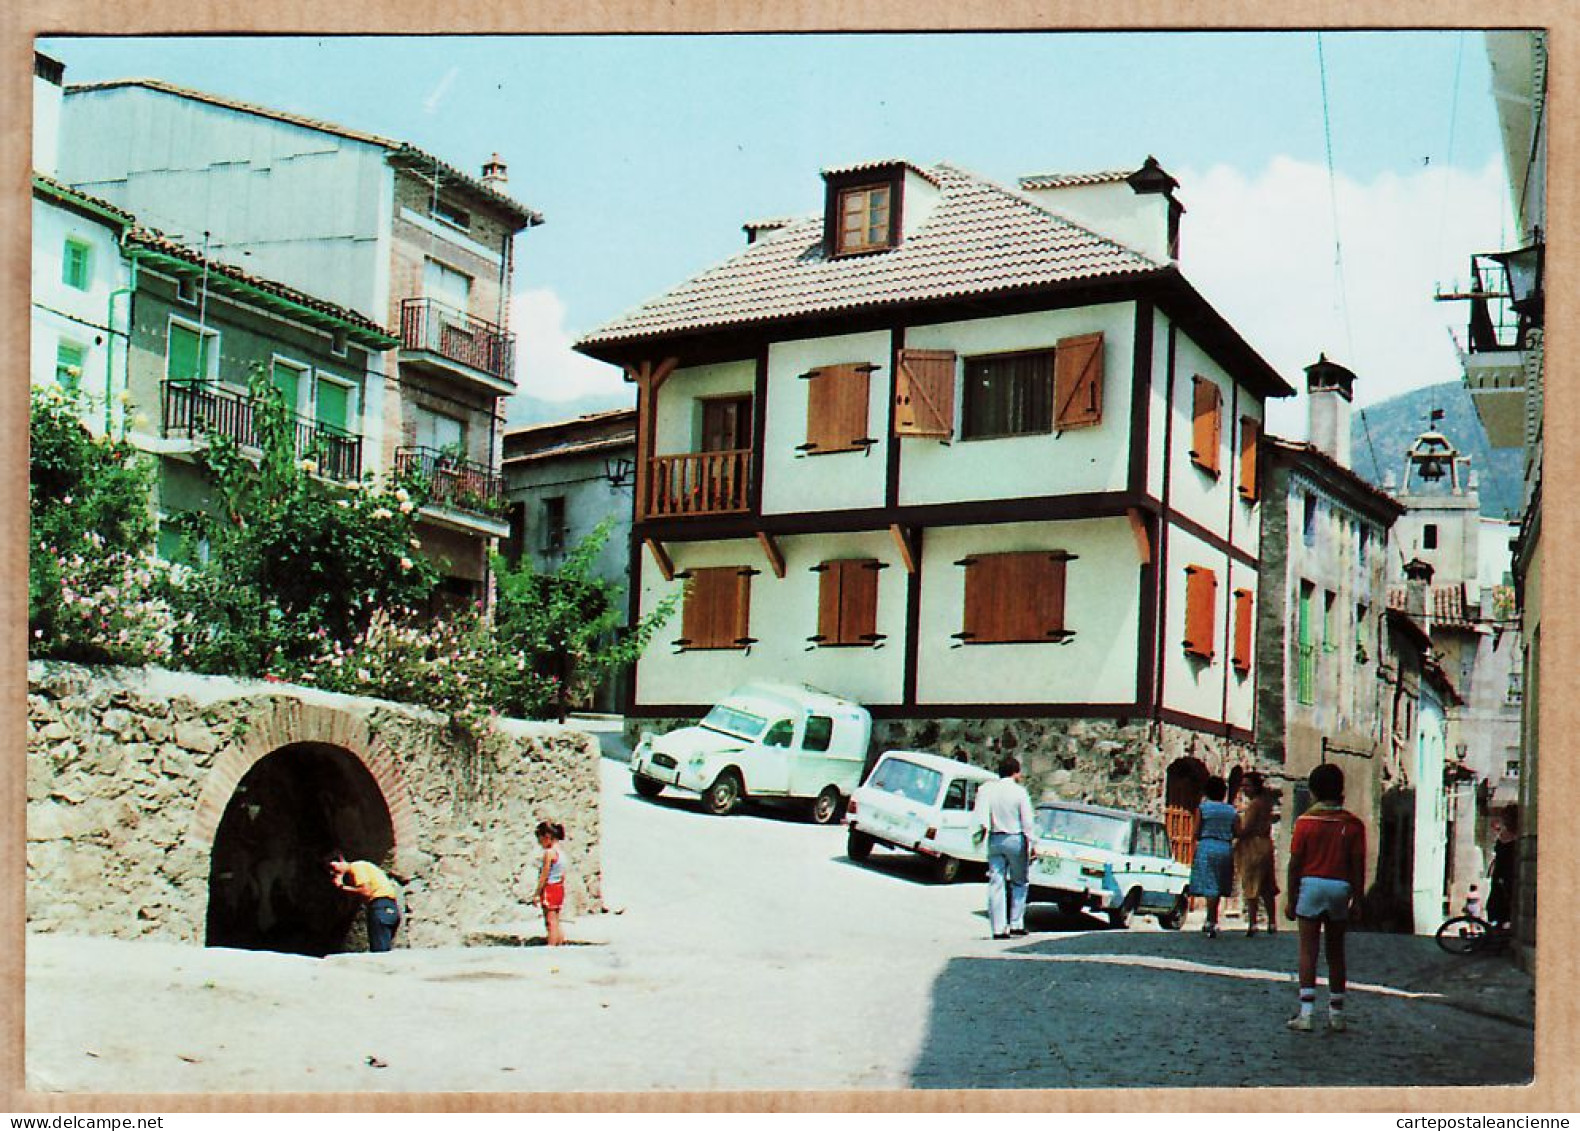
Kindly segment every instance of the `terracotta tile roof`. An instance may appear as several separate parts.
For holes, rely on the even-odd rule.
[[[1479,622],[1479,610],[1467,602],[1464,583],[1430,586],[1427,596],[1427,611],[1434,626],[1463,627],[1475,627]],[[1388,607],[1402,611],[1408,611],[1408,586],[1393,586],[1388,593]]]
[[[1112,170],[1101,172],[1033,175],[1020,178],[1019,185],[1024,190],[1035,190],[1118,183],[1126,181],[1134,174],[1134,170]]]
[[[135,224],[135,215],[110,202],[59,181],[49,175],[34,171],[32,175],[34,187],[56,198],[74,201],[85,204],[91,209],[104,213],[127,226]]]
[[[161,80],[148,78],[128,78],[89,83],[68,85],[67,94],[131,87],[141,87],[212,105],[326,133],[385,149],[395,158],[416,158],[416,163],[439,169],[445,179],[457,182],[515,217],[526,227],[544,222],[541,214],[456,168],[404,142],[319,119],[189,88]]]
[[[915,173],[924,179],[936,185],[940,183],[937,172],[923,168],[903,159],[882,159],[861,162],[849,165],[822,169],[822,175],[826,178],[867,171],[900,167]]]
[[[576,345],[585,347],[733,325],[887,305],[1007,292],[1055,283],[1163,273],[1170,268],[1060,217],[1017,193],[942,163],[930,172],[941,189],[941,201],[928,219],[896,248],[875,254],[831,259],[824,253],[822,216],[803,218],[763,237],[733,257],[586,335]]]
[[[393,345],[398,339],[382,326],[358,312],[298,290],[285,284],[249,273],[233,265],[211,258],[206,259],[200,251],[178,242],[153,229],[137,226],[127,233],[125,242],[187,263],[199,268],[206,266],[211,281],[217,279],[229,280],[277,297],[305,310],[325,315],[355,331],[359,331],[369,340],[365,343],[381,349]]]

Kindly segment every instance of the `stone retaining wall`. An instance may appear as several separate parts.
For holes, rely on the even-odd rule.
[[[563,822],[568,828],[568,912],[601,909],[598,745],[591,737],[563,726],[507,721],[499,725],[499,739],[477,753],[438,715],[408,706],[282,684],[195,676],[150,669],[96,669],[36,662],[29,665],[27,804],[27,916],[30,929],[204,942],[212,849],[222,816],[247,770],[282,747],[304,742],[346,751],[366,767],[386,803],[395,844],[384,865],[403,879],[410,912],[397,944],[424,946],[460,944],[471,932],[537,917],[528,905],[540,852],[532,832],[540,818]]]
[[[1258,768],[1275,779],[1282,775],[1278,765],[1259,760],[1250,744],[1170,724],[1108,719],[1008,718],[986,719],[875,719],[868,763],[888,749],[908,749],[928,751],[994,769],[1003,755],[1015,755],[1023,765],[1026,787],[1035,801],[1046,795],[1162,815],[1168,766],[1188,756],[1202,762],[1209,773],[1227,777],[1232,767]],[[696,719],[643,718],[627,720],[626,736],[633,745],[643,730],[658,734],[696,723]]]

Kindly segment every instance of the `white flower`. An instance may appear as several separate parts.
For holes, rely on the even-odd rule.
[[[73,497],[69,495],[65,495],[62,500],[63,505],[69,506],[73,504]]]
[[[403,502],[408,501],[410,497],[407,491],[403,487],[395,489],[394,496],[398,501]]]
[[[351,505],[347,500],[341,499],[343,500],[338,500],[336,505],[340,508],[345,509],[349,509]]]
[[[318,465],[316,461],[312,459],[303,459],[299,465],[301,470],[309,474],[314,473],[318,470]]]
[[[408,571],[412,569],[414,564],[410,558],[403,556],[400,560],[400,566],[403,571]]]
[[[365,682],[371,680],[371,675],[366,668],[359,668],[356,673],[359,680]]]
[[[399,506],[399,509],[402,514],[409,514],[414,509],[413,504],[409,501],[402,501]]]
[[[415,537],[413,537],[408,540],[409,544],[412,549],[421,549],[421,540]]]
[[[388,519],[393,517],[393,512],[382,506],[372,511],[370,517],[376,520]]]

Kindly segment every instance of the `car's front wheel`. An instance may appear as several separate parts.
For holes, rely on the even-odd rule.
[[[1108,915],[1111,926],[1117,929],[1124,929],[1128,927],[1131,918],[1139,905],[1140,895],[1139,890],[1132,890],[1117,907],[1109,910]]]
[[[825,825],[832,823],[838,818],[841,805],[841,794],[835,786],[829,785],[810,804],[808,812],[811,821],[816,824]]]
[[[738,806],[742,793],[742,785],[739,775],[733,770],[725,770],[718,775],[703,796],[705,806],[710,813],[721,816],[730,814]]]
[[[1164,930],[1177,931],[1182,928],[1186,915],[1188,903],[1186,895],[1182,894],[1177,897],[1175,902],[1169,911],[1157,915],[1157,922]]]
[[[875,844],[875,838],[852,827],[848,832],[847,841],[847,855],[852,861],[863,862],[869,858]]]
[[[662,783],[638,773],[632,773],[632,780],[633,789],[639,796],[650,799],[658,797],[664,788]]]

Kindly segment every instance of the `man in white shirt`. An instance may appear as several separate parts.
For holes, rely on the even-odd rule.
[[[1029,884],[1028,875],[1029,861],[1034,855],[1034,812],[1029,795],[1021,783],[1021,766],[1015,757],[1005,757],[999,767],[999,780],[985,784],[978,790],[974,813],[979,837],[986,834],[989,871],[988,911],[993,937],[998,939],[1026,935],[1024,922]]]

